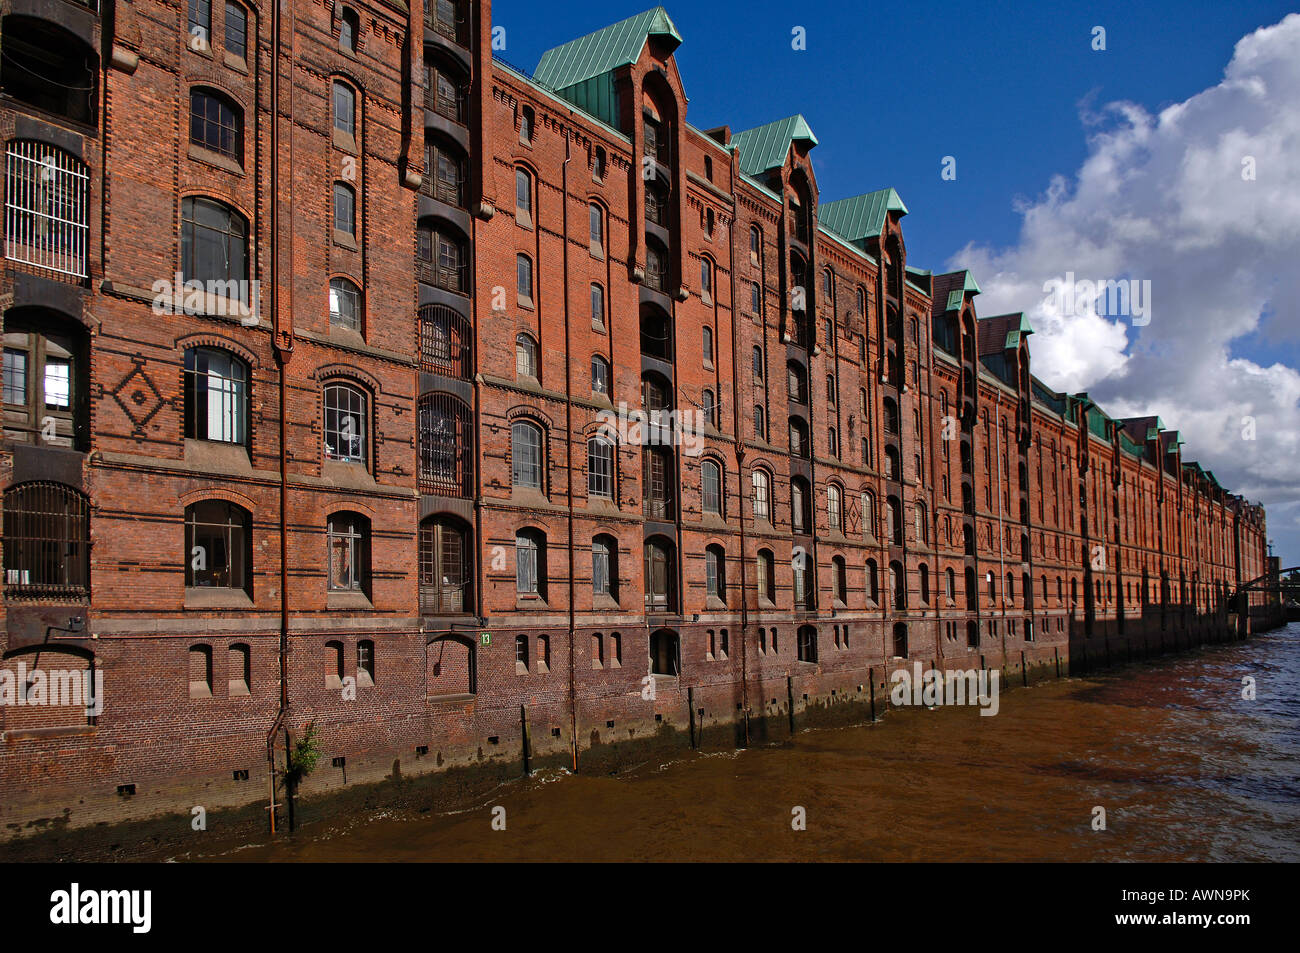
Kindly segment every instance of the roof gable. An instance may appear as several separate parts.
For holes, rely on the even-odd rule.
[[[732,134],[731,145],[739,149],[741,170],[750,175],[760,175],[770,169],[783,166],[791,144],[795,141],[807,141],[814,147],[818,141],[803,116],[796,115]]]
[[[892,187],[873,192],[819,204],[819,222],[856,245],[880,237],[888,216],[892,211],[906,216],[907,209],[896,191]]]
[[[538,82],[562,94],[568,89],[637,61],[650,35],[666,39],[674,50],[683,41],[664,8],[659,6],[548,50],[542,56],[533,76]]]

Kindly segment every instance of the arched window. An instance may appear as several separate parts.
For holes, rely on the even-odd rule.
[[[837,555],[832,558],[832,587],[835,600],[842,604],[847,603],[847,569],[845,559],[841,556]]]
[[[519,304],[524,307],[533,308],[533,264],[530,257],[521,253],[517,255],[517,292]]]
[[[675,677],[680,674],[681,668],[679,636],[673,631],[664,629],[651,634],[649,642],[650,671],[652,675]]]
[[[592,393],[609,396],[609,388],[610,368],[608,362],[602,357],[598,355],[593,355],[591,363],[591,379]]]
[[[516,635],[515,642],[516,674],[527,674],[529,670],[529,662],[530,656],[528,638],[525,634]]]
[[[704,364],[709,367],[712,367],[714,360],[713,331],[710,327],[705,326],[702,330],[702,351]]]
[[[541,427],[529,421],[515,421],[512,426],[512,483],[513,487],[543,489],[543,437]]]
[[[546,536],[538,530],[529,528],[518,531],[515,539],[516,561],[516,586],[518,594],[536,596],[544,598],[546,594]]]
[[[186,438],[246,444],[248,435],[248,367],[243,361],[228,352],[211,348],[197,347],[185,351],[184,378],[185,419],[184,434]]]
[[[879,580],[878,565],[874,559],[868,559],[866,563],[865,572],[865,592],[867,600],[874,605],[879,604]]]
[[[895,610],[907,608],[906,575],[902,563],[897,561],[892,561],[889,565],[889,577],[892,605]]]
[[[334,132],[343,138],[348,143],[354,143],[356,136],[356,93],[354,89],[342,81],[335,80],[332,85],[333,125]]]
[[[762,314],[762,290],[759,284],[755,282],[750,284],[751,292],[751,312],[756,316]]]
[[[900,457],[898,449],[891,445],[885,448],[885,477],[890,480],[897,480],[901,479],[901,472]]]
[[[801,477],[794,477],[791,482],[792,528],[795,533],[811,533],[813,529],[810,492],[807,482]]]
[[[362,310],[360,289],[348,279],[339,277],[330,279],[329,287],[330,327],[336,327],[360,333],[362,329]]]
[[[618,596],[618,543],[614,537],[607,535],[598,535],[592,541],[592,583],[593,595],[603,595],[616,600]]]
[[[842,531],[842,520],[841,516],[842,504],[842,494],[840,488],[833,484],[827,486],[827,511],[829,528],[834,531]]]
[[[12,139],[6,149],[5,255],[8,259],[39,266],[77,277],[86,277],[87,235],[89,208],[87,200],[88,173],[84,164],[72,155],[43,142]],[[12,38],[6,34],[6,52],[3,61],[7,92],[13,93],[7,85],[11,52],[7,44]],[[12,20],[22,18],[5,18],[6,28]]]
[[[606,326],[604,294],[602,286],[597,283],[592,283],[590,287],[591,305],[591,319],[593,329],[604,331]]]
[[[797,630],[797,657],[799,661],[812,663],[816,663],[818,659],[818,640],[816,627],[811,625],[804,625]]]
[[[715,544],[706,547],[705,557],[706,579],[706,594],[710,597],[724,601],[726,597],[725,556],[723,549]]]
[[[354,512],[338,512],[330,516],[327,523],[328,561],[329,559],[328,588],[333,591],[370,593],[370,524],[368,519]]]
[[[720,516],[724,515],[724,506],[722,473],[719,465],[716,461],[706,459],[701,464],[701,479],[702,507],[704,512]]]
[[[86,497],[70,487],[50,481],[35,481],[14,486],[4,491],[3,538],[4,593],[7,599],[49,598],[83,600],[89,597],[89,506]]]
[[[955,574],[952,568],[945,569],[945,596],[950,604],[955,603]]]
[[[883,402],[884,418],[884,427],[886,436],[897,436],[900,431],[898,405],[892,398],[886,397]]]
[[[921,544],[928,544],[927,512],[924,503],[917,502],[914,509],[915,531],[916,541]]]
[[[862,518],[864,533],[868,538],[874,538],[878,531],[878,516],[876,510],[876,499],[871,490],[864,490],[861,495]]]
[[[195,87],[190,91],[190,142],[194,145],[216,153],[242,165],[243,159],[243,111],[229,97],[210,89]]]
[[[368,457],[368,395],[358,387],[346,382],[327,383],[324,389],[324,443],[326,459],[366,465]]]
[[[712,389],[705,389],[702,394],[701,409],[704,421],[710,426],[717,427],[717,416],[714,395]]]
[[[758,594],[770,602],[775,602],[774,556],[771,550],[760,549],[757,554],[756,567],[757,584],[756,589]]]
[[[929,569],[927,565],[923,563],[919,565],[920,602],[924,605],[928,605],[930,601],[930,588]]]
[[[181,264],[183,281],[197,280],[207,288],[213,288],[212,282],[219,282],[228,290],[225,295],[248,304],[248,223],[239,213],[220,203],[206,198],[190,197],[182,200],[182,233]]]
[[[886,508],[886,535],[889,540],[896,545],[903,545],[903,524],[901,508],[901,504],[897,497],[891,496],[887,499]]]
[[[906,624],[901,622],[894,625],[893,634],[893,655],[897,658],[908,658],[908,636]]]
[[[248,14],[244,7],[226,0],[225,7],[225,49],[227,53],[240,59],[247,59],[247,24]]]
[[[788,364],[788,379],[789,399],[795,403],[807,404],[807,376],[799,362],[791,361]]]
[[[764,377],[764,366],[763,351],[760,346],[756,345],[752,347],[752,373],[755,382],[761,382]]]
[[[251,560],[250,519],[247,512],[235,504],[222,500],[208,500],[191,504],[185,511],[185,544],[186,586],[190,588],[212,588],[249,591],[250,579],[249,564]]]
[[[472,369],[471,332],[467,318],[446,305],[426,305],[420,309],[421,370],[453,378],[468,379]]]
[[[467,94],[468,84],[460,68],[442,61],[436,57],[431,56],[425,58],[426,107],[454,123],[464,125],[466,118]]]
[[[354,10],[344,7],[340,18],[338,44],[340,50],[346,53],[355,54],[360,30],[360,19]]]
[[[522,167],[516,167],[515,173],[516,189],[516,221],[521,225],[527,228],[533,228],[533,202],[532,177],[529,171]]]
[[[419,589],[420,611],[425,614],[456,614],[473,611],[471,550],[468,533],[463,525],[447,517],[430,517],[421,522],[419,530]]]
[[[749,252],[751,263],[756,264],[760,264],[761,248],[762,239],[760,231],[757,226],[750,227],[749,244]]]
[[[227,670],[228,674],[227,679],[228,695],[233,697],[246,696],[250,694],[251,677],[250,648],[246,643],[235,643],[228,646],[227,653],[228,663]]]
[[[536,341],[529,334],[519,333],[516,339],[516,373],[517,377],[538,379],[539,375],[538,368],[538,350]]]
[[[604,258],[604,215],[602,207],[593,201],[589,206],[590,253],[598,258]]]
[[[700,276],[701,284],[701,297],[705,303],[712,303],[712,275],[713,271],[711,262],[706,258],[701,258]]]
[[[757,403],[754,407],[754,413],[753,418],[754,424],[755,438],[761,440],[767,440],[767,435],[765,413],[763,406]]]
[[[808,439],[807,426],[801,418],[792,416],[789,420],[789,448],[792,455],[805,458],[809,458],[811,454],[811,447]]]
[[[465,195],[466,167],[464,156],[459,148],[439,138],[434,138],[426,134],[425,157],[426,176],[423,183],[425,192],[449,205],[462,209],[466,207]]]
[[[613,500],[615,487],[615,456],[613,442],[602,436],[593,436],[588,441],[588,486],[589,496]]]
[[[602,147],[596,147],[593,164],[593,178],[597,181],[602,181],[605,175],[607,162],[607,155],[606,150]]]
[[[189,666],[189,698],[210,698],[213,694],[213,676],[212,649],[210,645],[204,644],[191,645],[188,652]]]
[[[753,515],[756,520],[770,521],[771,517],[770,502],[770,478],[767,471],[755,468],[752,473],[752,487]]]
[[[437,287],[460,294],[466,293],[468,285],[468,255],[464,239],[452,228],[442,223],[423,221],[417,229],[418,243],[417,253],[418,261],[430,264],[416,270],[428,273],[428,279]]]
[[[665,292],[668,278],[668,268],[665,254],[660,247],[652,243],[647,243],[646,250],[646,270],[645,281],[646,287],[659,292]]]
[[[519,140],[522,144],[531,145],[533,136],[535,121],[535,110],[530,106],[526,105],[522,107],[520,115]]]
[[[95,51],[78,37],[47,20],[17,15],[4,16],[4,55],[0,63],[0,85],[9,97],[40,109],[86,125],[95,125],[99,64]],[[208,23],[201,27],[204,42],[210,37],[210,6]]]

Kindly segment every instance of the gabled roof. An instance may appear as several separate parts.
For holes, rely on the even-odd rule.
[[[1158,439],[1159,433],[1165,429],[1163,422],[1158,416],[1151,415],[1141,417],[1125,418],[1119,422],[1134,440],[1144,442]]]
[[[818,212],[819,222],[851,242],[862,245],[868,239],[878,238],[883,230],[888,214],[894,211],[906,216],[908,210],[893,187],[873,192],[820,204]]]
[[[783,166],[791,144],[795,141],[807,141],[814,147],[818,141],[803,116],[797,114],[792,116],[733,134],[730,144],[739,149],[741,170],[750,175],[760,175],[770,169]]]
[[[978,349],[980,356],[1001,352],[1018,347],[1022,336],[1034,333],[1024,313],[1013,313],[1004,315],[979,318],[977,325]]]
[[[954,272],[935,276],[933,284],[932,299],[932,315],[938,315],[949,311],[960,310],[966,293],[977,294],[982,293],[968,269]]]
[[[559,92],[637,61],[649,36],[665,37],[674,50],[683,40],[661,5],[546,51],[539,62],[533,79]]]

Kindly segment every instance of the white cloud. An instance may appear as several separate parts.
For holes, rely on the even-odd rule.
[[[948,264],[972,269],[984,292],[976,302],[982,315],[1024,310],[1036,331],[1031,342],[1034,372],[1057,390],[1087,391],[1117,417],[1157,412],[1169,427],[1183,431],[1185,458],[1198,460],[1232,490],[1270,504],[1270,532],[1284,553],[1300,563],[1300,372],[1282,363],[1263,364],[1232,354],[1234,341],[1259,329],[1265,315],[1272,313],[1271,338],[1300,336],[1300,79],[1300,13],[1239,39],[1221,82],[1154,115],[1132,103],[1110,103],[1099,112],[1109,121],[1097,127],[1094,116],[1080,116],[1090,130],[1088,157],[1073,178],[1054,177],[1041,197],[1019,209],[1024,218],[1018,244],[1006,250],[967,245]],[[1151,281],[1153,305],[1149,324],[1138,327],[1087,310],[1068,314],[1043,291],[1044,283],[1071,272],[1079,279],[1132,278]],[[1243,417],[1255,417],[1256,440],[1242,440]],[[1253,157],[1255,180],[1242,179],[1246,157]]]

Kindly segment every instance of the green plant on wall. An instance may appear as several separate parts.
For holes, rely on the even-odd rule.
[[[286,782],[294,788],[313,771],[320,756],[318,732],[314,722],[308,722],[303,731],[302,735],[291,750],[285,775]]]

